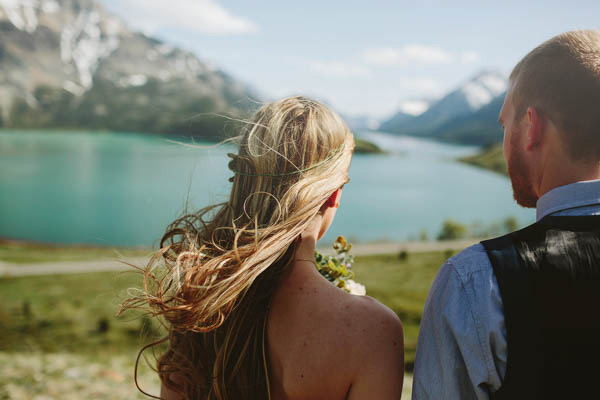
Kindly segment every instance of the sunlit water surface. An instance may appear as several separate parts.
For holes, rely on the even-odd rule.
[[[196,148],[174,143],[162,137],[134,134],[87,132],[46,132],[1,130],[0,135],[0,237],[6,237],[56,243],[86,243],[104,245],[155,245],[168,223],[181,214],[188,200],[190,210],[227,199],[232,172],[228,170],[226,153],[235,150],[230,146]],[[350,171],[351,183],[345,186],[340,207],[334,223],[324,239],[331,242],[339,233],[358,241],[415,239],[422,231],[435,238],[445,219],[450,218],[466,223],[492,224],[514,215],[522,225],[533,222],[534,212],[518,207],[513,200],[509,180],[499,175],[456,162],[457,157],[477,151],[472,147],[448,145],[419,139],[370,132],[361,134],[389,151],[387,155],[354,155]]]

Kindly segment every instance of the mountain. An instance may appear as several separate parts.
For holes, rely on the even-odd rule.
[[[450,123],[457,118],[466,118],[484,108],[503,93],[505,92],[507,85],[507,79],[497,72],[482,72],[434,103],[423,113],[413,118],[397,115],[381,124],[380,129],[387,132],[444,139],[451,139],[461,142],[463,139],[461,135],[452,135],[447,137],[441,129],[445,124]]]
[[[398,111],[389,118],[380,124],[379,130],[386,132],[395,133],[404,133],[401,128],[406,125],[416,118],[414,115],[409,114],[402,111]]]
[[[0,0],[0,126],[20,128],[76,128],[163,133],[172,133],[209,138],[222,138],[224,119],[214,114],[240,116],[253,106],[249,99],[257,97],[251,89],[218,69],[198,59],[195,55],[129,29],[121,19],[109,13],[94,0]]]
[[[441,140],[452,142],[457,142],[474,145],[486,146],[503,141],[503,131],[498,121],[498,117],[504,101],[505,92],[495,98],[489,103],[473,113],[462,114],[451,119],[432,132],[432,136]]]
[[[435,102],[430,99],[420,99],[418,100],[413,100],[403,101],[399,106],[399,110],[379,126],[380,130],[386,131],[389,127],[393,131],[395,126],[398,126],[406,123],[409,121],[414,119],[428,110],[431,105]]]

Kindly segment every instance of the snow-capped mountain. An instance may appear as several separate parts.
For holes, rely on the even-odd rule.
[[[486,72],[480,74],[458,89],[459,93],[463,94],[472,111],[478,110],[489,103],[498,96],[507,90],[508,81],[503,75],[493,72]]]
[[[0,126],[19,127],[72,127],[189,134],[204,136],[218,136],[216,118],[191,118],[202,113],[240,114],[253,95],[250,89],[217,69],[198,59],[195,55],[139,33],[131,31],[121,19],[109,13],[94,0],[0,0],[0,122]]]
[[[421,99],[419,100],[409,100],[401,102],[399,106],[399,112],[406,115],[417,116],[422,114],[428,110],[432,102],[432,101]]]
[[[507,85],[507,79],[501,74],[494,72],[482,72],[430,105],[426,111],[419,115],[411,118],[401,111],[402,119],[397,115],[382,123],[380,129],[388,132],[422,136],[438,136],[440,127],[457,117],[465,117],[478,111],[505,92]]]
[[[497,96],[490,102],[472,113],[462,114],[451,119],[432,132],[432,136],[438,139],[451,142],[457,142],[467,144],[486,146],[495,143],[500,143],[503,139],[503,132],[498,121],[498,117],[504,101],[505,92]]]
[[[432,102],[427,100],[408,100],[400,103],[399,110],[380,124],[380,130],[394,132],[395,127],[400,126],[405,123],[414,119],[428,110]]]

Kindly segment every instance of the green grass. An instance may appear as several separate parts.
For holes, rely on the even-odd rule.
[[[459,161],[463,162],[493,171],[504,175],[508,175],[507,169],[503,154],[502,144],[494,144],[496,145],[489,146],[483,149],[480,153],[459,159]]]
[[[133,273],[102,272],[96,273],[35,276],[0,279],[0,351],[72,352],[101,355],[111,353],[119,353],[125,349],[132,349],[139,346],[142,326],[148,331],[147,319],[137,318],[139,314],[132,313],[125,317],[114,317],[119,307],[119,300],[124,298],[126,289],[132,287],[139,287],[140,275]]]
[[[384,152],[380,147],[373,143],[366,140],[355,137],[355,147],[354,152],[356,153],[369,154],[379,154]]]
[[[0,241],[0,261],[10,263],[18,263],[16,264],[29,263],[54,262],[67,261],[102,260],[115,260],[122,256],[127,257],[145,256],[149,254],[150,250],[146,248],[93,247],[89,246],[83,246],[61,247],[39,244],[33,244],[15,241]]]
[[[419,326],[425,300],[430,286],[438,270],[446,259],[453,254],[448,252],[414,253],[405,253],[405,258],[398,255],[387,255],[356,257],[354,268],[356,275],[356,280],[366,286],[367,294],[375,298],[392,309],[399,316],[403,323],[405,339],[405,359],[407,370],[413,369]]]
[[[129,353],[140,348],[142,327],[146,332],[158,333],[158,326],[141,317],[139,313],[130,312],[123,317],[115,317],[120,300],[124,298],[128,288],[139,287],[141,276],[135,273],[102,272],[94,273],[0,278],[0,351],[19,352],[68,352],[98,356]],[[436,272],[450,253],[446,252],[430,253],[406,253],[403,258],[398,255],[358,256],[355,263],[356,280],[366,286],[368,294],[390,307],[400,316],[404,325],[407,369],[412,370],[420,319],[427,292]],[[63,253],[53,251],[43,258],[38,248],[39,259],[49,260]],[[83,252],[80,257],[96,254]]]

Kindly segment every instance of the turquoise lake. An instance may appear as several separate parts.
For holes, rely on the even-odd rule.
[[[167,224],[181,214],[186,206],[191,210],[227,199],[231,174],[227,167],[227,152],[235,151],[232,146],[192,147],[174,143],[162,137],[148,135],[96,132],[16,131],[0,130],[0,237],[69,244],[80,243],[116,246],[156,245]],[[354,155],[350,171],[351,183],[345,186],[338,214],[324,241],[332,241],[339,233],[355,241],[400,240],[416,239],[423,230],[434,239],[444,220],[450,218],[468,224],[478,223],[484,225],[497,223],[510,216],[516,217],[522,226],[534,221],[535,211],[518,207],[513,199],[509,180],[503,176],[456,162],[455,158],[477,151],[471,147],[450,145],[407,137],[392,136],[375,132],[369,132],[359,135],[379,144],[390,153],[383,155]]]

